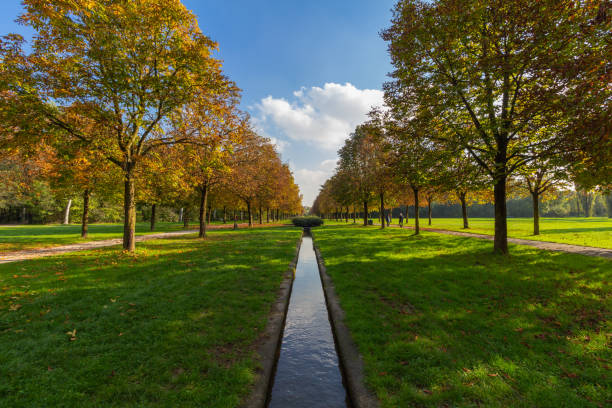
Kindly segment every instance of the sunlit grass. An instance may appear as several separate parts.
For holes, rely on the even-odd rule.
[[[112,239],[122,237],[123,231],[123,224],[90,224],[88,238],[84,239],[81,238],[81,226],[76,224],[64,225],[52,224],[54,225],[26,225],[0,226],[0,253],[14,251],[41,248],[98,240]],[[153,233],[175,231],[183,229],[183,224],[175,223],[161,222],[156,224],[155,231],[151,232],[149,223],[137,223],[136,228],[136,235],[144,235]],[[194,228],[197,226],[193,225],[190,227]]]
[[[512,246],[510,257],[492,254],[491,244],[482,240],[428,233],[416,237],[408,230],[332,226],[315,230],[315,242],[320,248],[346,314],[347,323],[365,360],[367,383],[378,395],[384,407],[439,406],[550,407],[594,407],[606,405],[612,398],[610,335],[610,280],[612,276],[612,263],[603,259],[542,251],[530,247]]]
[[[542,241],[563,243],[604,248],[612,248],[612,219],[600,217],[584,218],[573,217],[569,218],[540,218],[540,235],[533,236],[533,218],[508,218],[508,237]],[[469,218],[469,229],[463,229],[463,220],[459,218],[433,218],[429,227],[427,218],[420,218],[420,226],[457,231],[494,235],[494,218]],[[327,225],[343,224],[344,223],[326,220]],[[414,226],[414,218],[409,218],[407,225]],[[399,220],[393,219],[392,224],[397,225]],[[363,220],[358,218],[357,223],[362,224]]]
[[[210,232],[210,239],[176,238],[141,243],[133,255],[122,253],[114,247],[0,266],[0,407],[119,406],[236,407],[252,383],[256,366],[253,354],[254,344],[265,326],[270,307],[276,296],[283,274],[293,257],[300,230],[287,228]]]

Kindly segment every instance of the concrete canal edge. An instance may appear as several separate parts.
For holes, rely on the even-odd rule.
[[[339,298],[337,297],[333,283],[330,277],[327,273],[325,265],[319,249],[317,246],[313,235],[314,248],[320,274],[333,334],[336,341],[337,350],[339,357],[348,394],[353,408],[375,408],[379,407],[379,402],[373,393],[366,388],[364,380],[364,367],[363,360],[356,345],[352,339],[350,332],[344,321],[344,312],[340,305]]]
[[[256,379],[250,393],[241,405],[242,408],[266,408],[273,379],[283,334],[284,326],[289,304],[296,267],[302,242],[302,237],[301,235],[296,247],[295,255],[284,275],[283,280],[280,286],[276,300],[271,308],[265,330],[258,341],[257,352],[260,364],[256,374]]]

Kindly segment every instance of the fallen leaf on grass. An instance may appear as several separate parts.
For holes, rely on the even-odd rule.
[[[76,339],[76,334],[77,330],[75,328],[74,330],[66,332],[67,335],[70,336],[70,341],[75,341]]]
[[[422,391],[426,394],[431,395],[432,393],[432,391],[427,389],[423,389]]]
[[[564,375],[565,376],[568,378],[577,378],[578,376],[578,374],[569,372],[565,372]]]
[[[17,304],[13,304],[9,306],[9,311],[15,311],[19,310],[22,306],[23,305]]]
[[[490,377],[496,377],[499,375],[496,373],[491,373],[487,375]]]

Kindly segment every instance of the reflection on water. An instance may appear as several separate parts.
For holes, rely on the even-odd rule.
[[[346,394],[343,384],[331,329],[311,237],[304,237],[300,251],[284,332],[282,344],[269,406],[273,408],[324,408],[347,407]]]

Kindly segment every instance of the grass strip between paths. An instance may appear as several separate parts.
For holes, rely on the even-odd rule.
[[[492,254],[490,243],[478,239],[449,236],[431,233],[415,236],[409,230],[368,228],[347,226],[330,226],[315,230],[315,237],[346,315],[346,322],[365,362],[367,385],[377,393],[383,407],[439,406],[548,407],[594,407],[608,405],[612,399],[611,350],[612,328],[609,321],[611,308],[609,283],[612,276],[612,262],[578,255],[547,252],[528,247],[514,246],[509,257]]]
[[[540,235],[533,235],[533,218],[508,218],[508,237],[539,241],[553,242],[592,247],[612,249],[612,219],[600,217],[569,217],[565,218],[540,218]],[[462,218],[433,218],[431,227],[426,217],[420,217],[420,227],[490,235],[494,235],[494,218],[471,218],[469,222],[470,228],[464,230]],[[325,224],[332,225],[346,224],[345,222],[325,220]],[[414,217],[404,221],[404,225],[414,226]],[[392,224],[398,225],[398,219],[393,219]],[[357,223],[362,224],[363,220],[358,218]],[[372,218],[375,223],[381,222],[377,219]],[[353,223],[351,218],[348,223]]]
[[[134,255],[124,254],[114,247],[0,266],[0,407],[63,406],[127,406],[236,407],[248,392],[255,377],[255,345],[265,326],[271,305],[275,300],[283,276],[293,256],[301,230],[289,228],[212,232],[206,241],[182,237],[141,243]]]

